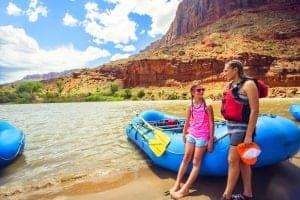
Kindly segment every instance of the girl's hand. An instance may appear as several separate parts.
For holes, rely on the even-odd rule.
[[[213,138],[210,138],[208,142],[207,149],[208,152],[212,152],[213,150]]]
[[[182,139],[185,144],[186,142],[186,134],[182,134]]]

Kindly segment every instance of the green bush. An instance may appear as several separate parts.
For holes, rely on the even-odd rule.
[[[132,97],[132,93],[130,89],[125,89],[123,94],[121,96],[125,99],[130,99]]]
[[[62,92],[64,88],[64,82],[62,80],[58,80],[57,82],[56,80],[57,91],[59,96],[61,96]]]
[[[174,93],[168,94],[167,99],[170,100],[175,100],[180,98],[178,97],[176,92],[172,92]]]
[[[33,102],[34,98],[34,96],[28,92],[21,92],[23,93],[19,93],[18,98],[16,100],[17,103],[29,103]]]
[[[137,94],[138,99],[139,98],[143,98],[145,95],[145,94],[144,90],[139,90]]]
[[[9,98],[7,93],[1,92],[0,93],[0,103],[8,103],[9,102]]]
[[[117,84],[111,84],[110,87],[110,91],[113,96],[119,89]]]
[[[0,103],[4,103],[15,102],[18,96],[16,93],[12,92],[13,93],[7,92],[0,92]]]
[[[33,93],[38,93],[42,87],[42,84],[39,82],[23,82],[21,83],[17,86],[16,91],[17,94],[22,94],[20,93],[26,92],[30,94],[31,95],[35,94]]]

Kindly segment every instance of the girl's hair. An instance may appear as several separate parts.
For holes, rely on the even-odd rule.
[[[237,68],[238,70],[239,77],[242,78],[245,76],[244,73],[243,65],[241,61],[237,60],[232,60],[228,62],[227,61],[226,65],[232,68]]]
[[[193,111],[194,105],[193,97],[194,99],[193,93],[196,88],[197,87],[202,85],[200,84],[194,84],[196,85],[192,85],[190,89],[191,99],[191,108],[192,110],[190,111]],[[203,98],[204,108],[207,113],[206,105],[206,102],[204,98],[205,97],[201,97]],[[192,116],[193,118],[193,112],[191,112]]]

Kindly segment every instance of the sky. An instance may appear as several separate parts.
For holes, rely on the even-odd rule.
[[[171,23],[175,16],[177,7],[181,0],[0,0],[0,84],[12,82],[20,79],[27,75],[34,74],[42,74],[52,72],[61,72],[65,70],[84,68],[92,68],[108,62],[128,57],[137,53],[142,50],[152,42],[162,37],[167,31]]]

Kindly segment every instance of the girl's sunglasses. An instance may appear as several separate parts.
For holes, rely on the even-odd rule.
[[[196,92],[204,92],[205,90],[205,88],[198,88],[193,90]]]

